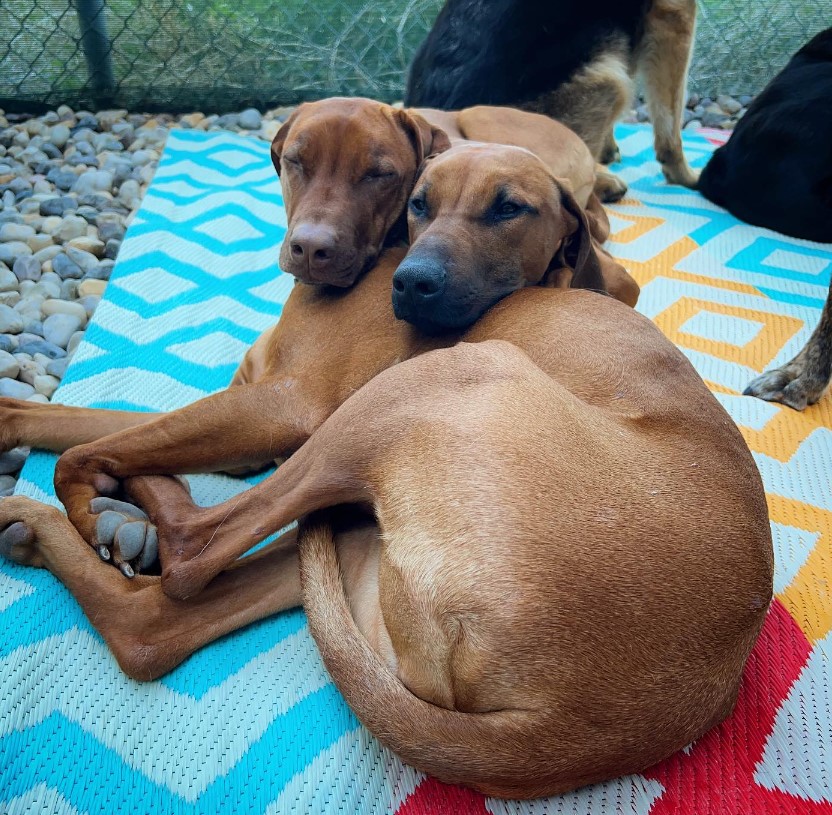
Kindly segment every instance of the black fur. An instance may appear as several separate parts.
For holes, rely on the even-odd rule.
[[[716,151],[701,175],[699,188],[703,195],[745,221],[800,238],[832,243],[832,27],[819,34],[800,50],[757,98],[737,125],[727,144]]]
[[[405,100],[406,105],[448,109],[459,109],[477,104],[520,105],[531,102],[561,85],[612,42],[621,43],[629,50],[635,48],[643,34],[644,19],[651,0],[447,0],[427,38],[418,49],[410,69]]]

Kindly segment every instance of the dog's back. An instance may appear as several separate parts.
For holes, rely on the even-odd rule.
[[[429,35],[418,50],[411,67],[405,99],[407,105],[455,109],[481,104],[517,104],[534,100],[563,83],[613,41],[632,49],[641,37],[649,0],[565,0],[545,2],[534,0],[447,0]]]
[[[717,150],[701,175],[698,189],[707,197],[744,221],[797,237],[820,241],[832,241],[832,86],[832,32],[831,28],[819,34],[795,55],[785,68],[755,100],[725,146]]]

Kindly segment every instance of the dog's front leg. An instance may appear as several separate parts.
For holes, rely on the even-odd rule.
[[[751,382],[744,391],[744,395],[750,395],[770,401],[778,401],[797,410],[802,410],[818,401],[832,378],[832,290],[831,288],[818,325],[805,347],[791,361],[780,367],[765,372]]]
[[[163,416],[144,426],[123,431],[96,442],[72,448],[59,459],[55,474],[55,489],[72,522],[83,538],[106,559],[114,552],[113,561],[129,576],[148,559],[145,548],[155,546],[155,530],[144,515],[125,506],[108,504],[101,496],[116,496],[122,480],[131,476],[212,472],[245,466],[258,465],[289,455],[302,444],[331,411],[332,407],[321,408],[322,399],[303,392],[301,384],[288,388],[282,383],[268,381],[235,387]],[[176,504],[182,528],[201,510],[180,495]]]

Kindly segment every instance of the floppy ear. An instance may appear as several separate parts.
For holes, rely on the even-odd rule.
[[[280,176],[281,170],[281,159],[285,142],[288,134],[298,115],[298,109],[296,109],[286,120],[279,129],[272,142],[270,151],[272,161],[278,176]]]
[[[592,232],[586,214],[569,190],[561,182],[555,181],[560,198],[560,204],[567,226],[567,232],[553,261],[553,266],[566,267],[572,271],[571,288],[584,288],[607,293],[600,261],[593,244]]]
[[[399,125],[405,132],[413,145],[416,155],[417,167],[429,156],[443,152],[451,147],[449,138],[443,130],[430,124],[425,118],[414,112],[401,109],[394,109],[394,117]]]

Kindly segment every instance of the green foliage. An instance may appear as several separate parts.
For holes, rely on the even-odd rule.
[[[106,0],[106,17],[117,87],[110,103],[132,108],[226,110],[252,104],[262,107],[339,94],[361,94],[392,101],[401,97],[407,65],[441,5],[441,0],[123,0]],[[829,22],[829,0],[700,0],[699,26],[690,86],[701,93],[751,93],[759,90],[807,38]],[[71,0],[0,0],[0,98],[48,103],[96,104],[89,91],[86,63],[80,47],[78,19]]]

